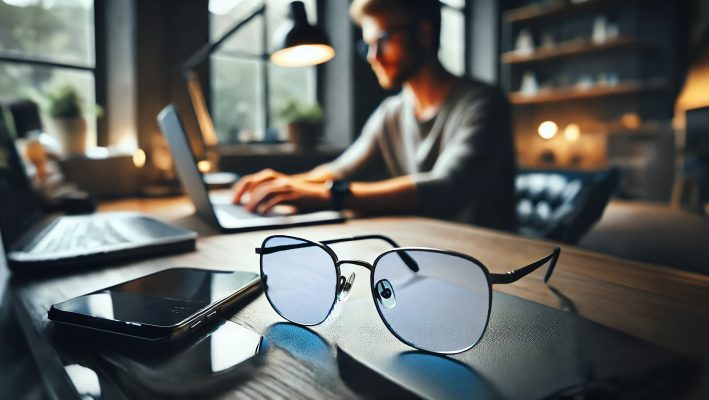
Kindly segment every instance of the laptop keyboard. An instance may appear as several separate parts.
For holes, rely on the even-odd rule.
[[[38,242],[30,249],[26,250],[30,254],[50,254],[58,252],[76,252],[84,250],[91,250],[126,243],[132,241],[123,235],[112,225],[111,221],[104,219],[62,219]]]
[[[231,204],[214,204],[215,210],[218,210],[228,214],[236,218],[258,218],[263,216],[258,214],[249,212],[242,206],[235,205]]]

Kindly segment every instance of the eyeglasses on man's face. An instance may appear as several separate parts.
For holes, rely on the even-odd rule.
[[[363,60],[368,61],[368,57],[371,51],[374,56],[375,56],[389,52],[392,45],[392,41],[394,36],[401,33],[405,33],[411,30],[410,26],[406,25],[389,29],[388,30],[379,32],[377,36],[372,40],[368,42],[363,39],[360,39],[357,44],[357,51],[359,55]]]
[[[317,242],[284,235],[269,236],[255,252],[260,255],[260,270],[266,296],[275,311],[285,319],[297,324],[310,326],[322,323],[331,312],[336,302],[347,297],[354,281],[354,273],[347,277],[341,274],[340,267],[345,264],[359,265],[370,270],[370,288],[377,311],[390,332],[405,344],[423,351],[445,354],[453,354],[468,350],[480,340],[487,326],[491,307],[492,285],[514,282],[548,263],[544,281],[549,281],[560,252],[558,247],[549,255],[531,264],[504,274],[491,274],[482,263],[472,257],[452,251],[413,247],[401,248],[390,238],[380,235],[368,235]],[[394,247],[378,256],[372,264],[359,260],[340,260],[328,245],[368,239],[384,240]]]

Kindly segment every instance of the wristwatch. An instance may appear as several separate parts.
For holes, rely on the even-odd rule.
[[[329,190],[331,194],[331,201],[333,210],[340,211],[343,209],[344,201],[347,196],[351,195],[351,191],[349,186],[349,182],[345,180],[331,180],[329,186]]]

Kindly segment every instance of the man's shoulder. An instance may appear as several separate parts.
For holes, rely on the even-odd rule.
[[[487,100],[492,101],[506,101],[506,97],[499,87],[473,78],[469,78],[456,78],[455,86],[462,100],[473,101]]]
[[[403,91],[397,93],[384,98],[380,104],[375,111],[375,114],[379,114],[384,118],[394,118],[398,116],[401,112],[404,107],[405,99]]]
[[[404,105],[405,101],[405,95],[403,90],[395,94],[386,97],[382,102],[380,106],[384,109],[390,112],[397,111],[401,109]]]

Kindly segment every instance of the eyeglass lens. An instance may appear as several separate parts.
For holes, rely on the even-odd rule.
[[[443,353],[454,353],[466,350],[478,342],[486,328],[490,305],[490,290],[486,274],[481,266],[468,259],[450,254],[424,250],[406,250],[407,255],[416,261],[419,267],[419,272],[413,272],[404,262],[398,251],[387,253],[376,261],[373,279],[373,291],[376,306],[384,320],[393,332],[403,341],[417,348],[428,351]]]
[[[357,50],[359,55],[363,60],[367,61],[368,56],[370,49],[370,47],[374,46],[373,50],[377,54],[388,51],[385,49],[390,39],[390,33],[386,32],[382,32],[379,37],[377,37],[375,41],[370,44],[362,39],[359,40],[357,44]]]
[[[332,257],[323,249],[314,243],[305,240],[287,237],[275,236],[267,239],[261,248],[278,250],[282,246],[283,251],[276,251],[262,254],[261,267],[265,293],[272,306],[282,317],[293,322],[304,325],[313,325],[321,323],[325,320],[334,304],[336,295],[337,271]]]

